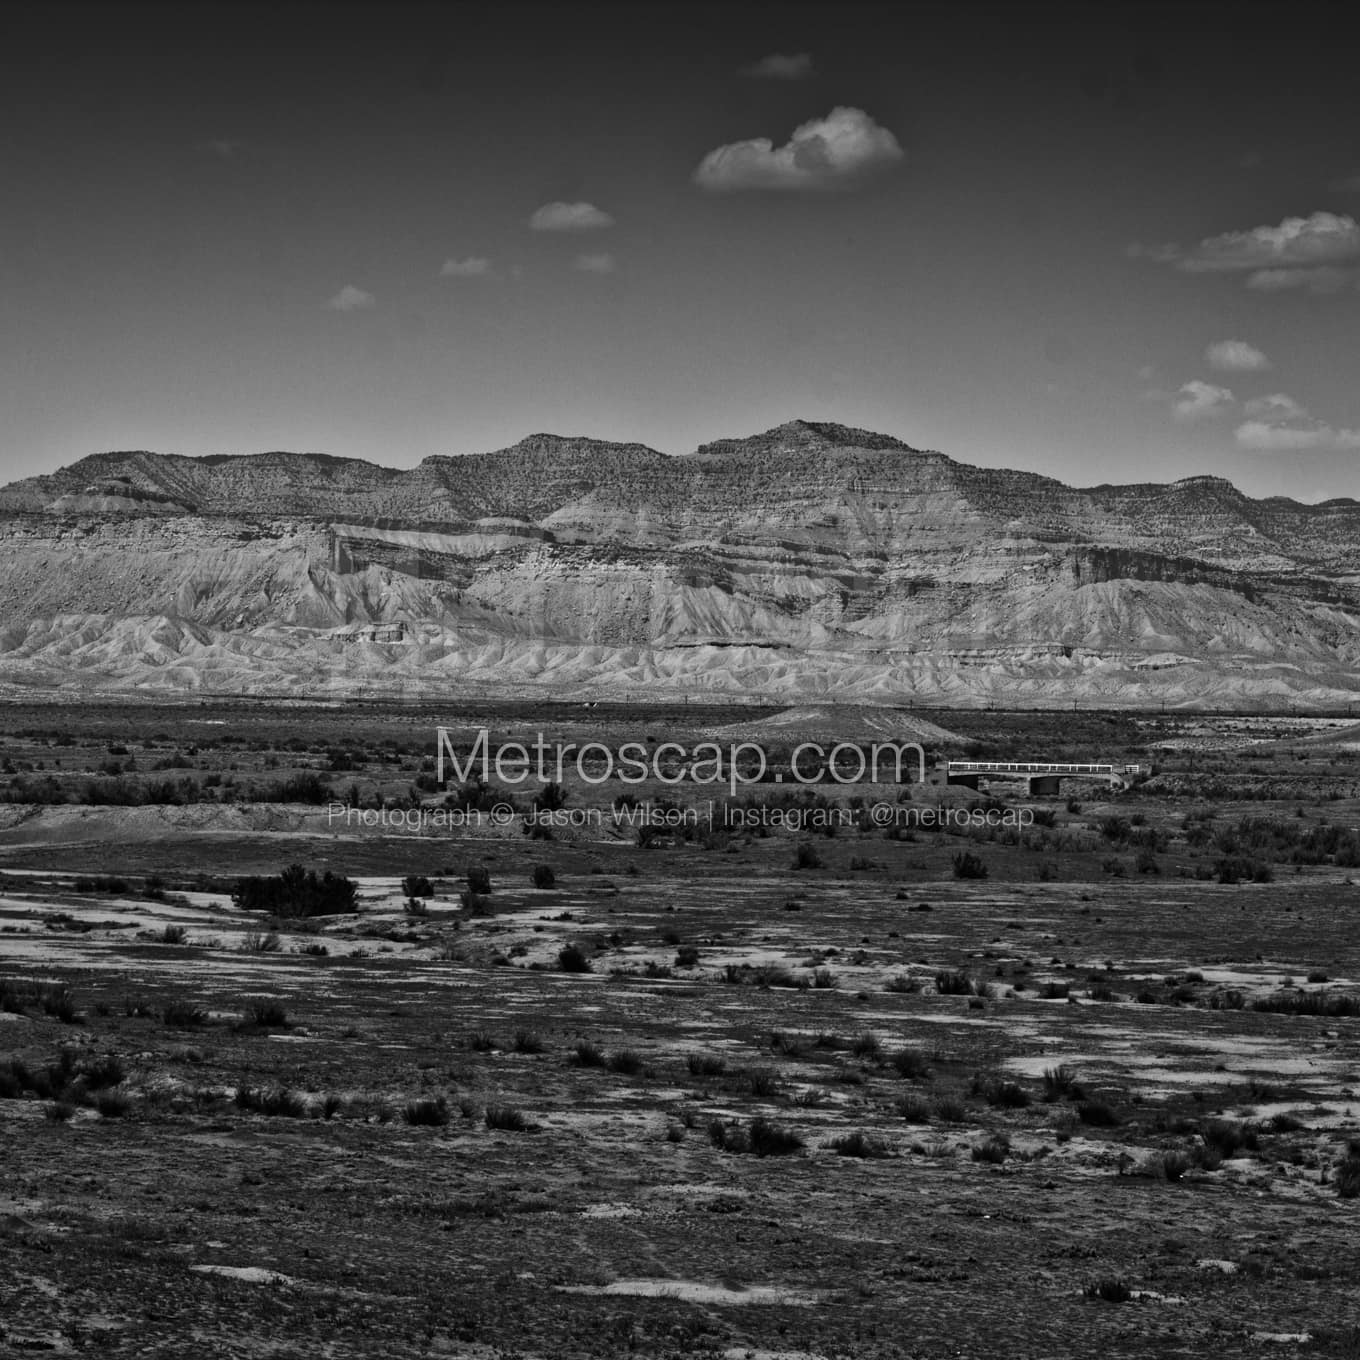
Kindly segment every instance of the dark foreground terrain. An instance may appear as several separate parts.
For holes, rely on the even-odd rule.
[[[1076,784],[1036,802],[1018,790],[818,786],[847,815],[836,828],[695,826],[656,834],[611,815],[619,787],[566,788],[581,823],[526,836],[521,791],[514,820],[434,830],[335,821],[332,793],[365,807],[442,807],[428,776],[434,734],[420,719],[255,710],[82,711],[11,709],[2,730],[9,798],[0,815],[0,1354],[96,1352],[113,1356],[832,1357],[1355,1355],[1360,1264],[1360,856],[1350,727],[1322,721],[932,714],[974,751],[1014,756],[1033,750],[1155,764],[1158,773],[1123,792]],[[291,863],[355,881],[354,910],[308,918],[247,910],[231,896],[241,875],[272,876]],[[885,829],[850,815],[876,801],[994,811],[994,826]],[[698,716],[611,712],[570,718],[610,742]],[[327,789],[283,802],[276,786],[311,775]],[[1024,807],[1043,815],[1019,830],[999,816]],[[543,715],[497,714],[507,732]]]

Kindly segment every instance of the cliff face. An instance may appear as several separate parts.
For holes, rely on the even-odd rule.
[[[973,468],[868,431],[796,421],[751,438],[716,441],[681,459],[638,446],[538,434],[496,454],[432,458],[407,471],[306,453],[191,459],[142,453],[96,454],[54,474],[0,488],[0,683],[58,687],[350,692],[553,685],[568,694],[654,692],[658,687],[780,696],[932,701],[1276,704],[1343,701],[1360,686],[1360,504],[1253,501],[1219,479],[1079,490],[1027,473]]]

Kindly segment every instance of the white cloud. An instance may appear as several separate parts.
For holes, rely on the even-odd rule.
[[[1210,366],[1221,372],[1260,372],[1271,368],[1270,362],[1264,353],[1246,342],[1239,340],[1225,340],[1210,344],[1206,349],[1205,357]]]
[[[1237,428],[1236,437],[1240,447],[1257,451],[1341,451],[1360,450],[1360,430],[1334,428],[1322,423],[1308,427],[1280,426],[1258,421],[1247,421]]]
[[[1297,289],[1320,295],[1336,294],[1353,286],[1360,288],[1360,269],[1331,266],[1311,268],[1258,270],[1249,275],[1246,282],[1248,288],[1258,291],[1274,292]]]
[[[346,312],[374,307],[376,300],[374,295],[353,285],[347,284],[325,304],[331,309]]]
[[[493,272],[490,260],[484,257],[469,256],[461,259],[450,258],[445,260],[439,272],[441,277],[450,278],[473,278],[490,276]]]
[[[1227,233],[1206,239],[1178,261],[1178,267],[1188,272],[1210,272],[1252,270],[1270,267],[1293,268],[1315,266],[1360,257],[1360,225],[1350,216],[1316,211],[1310,216],[1285,218],[1278,227],[1262,226],[1245,231]]]
[[[1309,413],[1302,405],[1282,392],[1250,399],[1245,403],[1244,410],[1247,415],[1275,422],[1309,419]]]
[[[771,54],[743,69],[742,74],[752,78],[791,81],[795,81],[809,78],[813,73],[813,65],[810,53]]]
[[[1250,400],[1244,408],[1249,419],[1236,429],[1238,446],[1255,451],[1270,452],[1295,451],[1337,451],[1360,450],[1360,430],[1334,427],[1316,418],[1300,403],[1282,392]]]
[[[529,228],[539,231],[582,231],[602,229],[614,225],[614,218],[591,203],[554,201],[538,208],[529,219]]]
[[[701,188],[715,192],[752,190],[813,191],[851,187],[873,173],[890,168],[904,156],[896,137],[860,109],[842,106],[834,108],[825,118],[812,120],[796,128],[789,141],[777,149],[769,138],[750,139],[718,147],[704,156],[692,179]]]
[[[1277,226],[1262,226],[1207,238],[1187,250],[1176,244],[1156,246],[1132,245],[1128,255],[1170,265],[1186,273],[1248,273],[1247,286],[1260,292],[1299,288],[1315,293],[1335,293],[1355,282],[1360,285],[1360,269],[1347,267],[1349,262],[1360,258],[1360,224],[1349,215],[1318,211],[1307,217],[1287,217]]]
[[[1230,408],[1235,400],[1233,393],[1228,389],[1195,379],[1183,384],[1176,396],[1173,406],[1173,414],[1178,420],[1192,421],[1214,416]]]
[[[584,272],[598,274],[606,274],[613,273],[615,269],[615,258],[609,253],[594,253],[578,255],[573,264],[574,269]]]

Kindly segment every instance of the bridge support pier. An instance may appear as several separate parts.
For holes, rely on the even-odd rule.
[[[948,774],[947,779],[947,784],[953,786],[964,786],[975,791],[979,789],[979,776],[975,774]]]
[[[1054,775],[1032,776],[1028,781],[1028,791],[1030,797],[1055,796],[1060,793],[1060,776]]]

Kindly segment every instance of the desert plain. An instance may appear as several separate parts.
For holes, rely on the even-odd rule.
[[[911,712],[658,704],[328,704],[206,699],[175,704],[7,705],[0,733],[0,1353],[176,1357],[715,1357],[768,1360],[959,1356],[1355,1355],[1360,1195],[1360,846],[1355,726],[1347,714]],[[579,815],[534,835],[532,787],[441,786],[434,776],[437,725],[459,736],[685,743],[736,732],[780,750],[810,732],[863,741],[869,728],[919,735],[932,761],[930,782],[709,790],[566,780],[550,801]],[[939,761],[1036,758],[1140,765],[1123,787],[1076,779],[1043,798],[1010,781],[948,787]],[[333,887],[347,909],[307,915],[273,883]],[[674,825],[639,829],[634,806],[705,809]],[[782,811],[771,826],[731,825],[732,805]],[[905,815],[942,807],[976,815],[940,825]],[[884,828],[868,812],[882,803],[905,813]],[[444,824],[402,819],[457,808]]]

